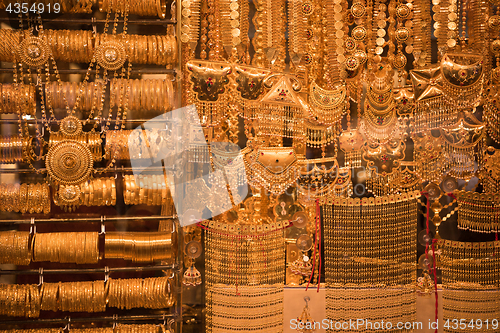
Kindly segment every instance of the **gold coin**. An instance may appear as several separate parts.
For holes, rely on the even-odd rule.
[[[380,37],[385,37],[386,35],[386,31],[383,29],[378,29],[377,32],[377,36]]]
[[[189,42],[189,36],[186,34],[182,34],[181,37],[181,42],[185,43]]]
[[[239,6],[238,2],[231,2],[230,7],[230,9],[236,11],[234,10],[238,10]]]
[[[183,0],[182,3],[182,7],[187,8],[185,7],[190,7],[191,3],[191,1],[189,0]]]
[[[456,40],[454,39],[449,39],[447,42],[447,46],[451,48],[455,47],[456,45]]]
[[[454,39],[458,36],[457,35],[456,31],[448,31],[448,34],[447,35],[448,39]]]
[[[377,22],[377,26],[380,28],[385,28],[386,26],[386,21],[382,20],[381,20]]]
[[[352,5],[351,10],[352,15],[356,18],[360,18],[364,16],[366,11],[365,6],[359,3],[357,3]]]
[[[380,4],[379,7],[379,12],[385,12],[387,10],[387,6],[384,4]]]
[[[338,30],[342,29],[343,27],[343,22],[339,21],[338,20],[335,24],[335,28]]]
[[[341,13],[342,11],[342,6],[340,4],[336,4],[334,7],[334,12],[337,13]]]
[[[339,38],[335,39],[335,41],[337,46],[341,46],[344,45],[344,40],[342,38]]]
[[[187,35],[190,31],[190,27],[187,25],[183,25],[181,28],[181,33],[186,33]]]
[[[457,28],[457,24],[454,22],[448,22],[448,28],[451,30],[455,30]]]
[[[343,19],[343,15],[340,13],[336,13],[334,16],[335,21],[341,21]]]
[[[451,21],[455,21],[457,18],[457,14],[453,12],[453,13],[448,14],[448,19]]]
[[[345,51],[346,50],[342,47],[340,46],[336,48],[337,55],[338,54],[343,54]]]
[[[343,38],[344,36],[344,31],[341,30],[337,30],[336,33],[336,37],[339,38]]]
[[[413,52],[413,47],[412,45],[408,45],[407,47],[406,45],[405,52],[409,54]]]
[[[382,57],[379,55],[375,55],[377,56],[373,56],[375,57],[373,58],[376,63],[380,63],[382,61]]]
[[[385,39],[384,38],[380,38],[380,37],[376,39],[376,44],[379,46],[383,46],[385,42]]]
[[[440,12],[440,7],[439,5],[435,5],[432,7],[432,11],[436,13]]]
[[[239,20],[231,20],[231,26],[232,28],[236,28],[239,27]]]
[[[241,43],[241,38],[239,37],[233,37],[232,39],[233,45],[237,45]]]
[[[233,37],[237,37],[240,36],[240,29],[236,28],[232,29],[231,32]]]
[[[405,27],[408,27],[406,28],[411,29],[413,26],[413,21],[411,20],[407,20],[405,23]]]
[[[231,19],[237,19],[239,17],[239,13],[236,11],[232,11],[230,15]]]
[[[189,26],[191,23],[191,21],[189,17],[183,17],[182,22],[182,24]]]
[[[182,11],[182,15],[188,17],[191,15],[191,10],[188,8],[184,8]]]
[[[383,52],[383,48],[379,46],[378,45],[375,49],[375,52],[377,55],[381,55]]]
[[[438,22],[435,22],[433,26],[435,30],[438,30],[440,26]],[[436,36],[436,32],[434,35]]]
[[[339,54],[337,57],[337,61],[342,64],[343,63],[345,62],[345,56],[343,54]]]
[[[452,6],[451,4],[448,8],[449,12],[456,12],[457,10],[457,6],[453,4]]]
[[[440,4],[440,0],[432,0],[432,4],[435,5],[439,5]]]

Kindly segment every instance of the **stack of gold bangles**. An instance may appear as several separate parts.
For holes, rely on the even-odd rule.
[[[85,281],[50,283],[43,283],[40,287],[36,285],[0,284],[0,315],[24,317],[39,317],[41,311],[98,312],[106,312],[106,306],[124,309],[140,308],[157,309],[163,309],[171,307],[175,301],[170,277],[156,277],[158,278],[134,279],[110,279],[106,282],[102,281]]]
[[[0,61],[12,62],[16,61],[16,53],[15,51],[20,43],[21,33],[20,31],[8,29],[0,29],[0,40],[2,40],[2,43],[0,43]]]
[[[45,261],[65,263],[75,263],[80,264],[97,263],[99,258],[99,245],[98,247],[99,236],[97,232],[64,232],[62,233],[36,233],[34,237],[33,254],[33,261]]]
[[[99,132],[90,131],[92,132],[86,132],[82,133],[71,140],[77,141],[87,146],[90,150],[92,154],[93,161],[101,161],[103,156],[102,151],[102,140]],[[51,132],[49,140],[49,148],[58,143],[68,139],[62,133],[58,132]]]
[[[109,160],[114,159],[122,160],[137,159],[156,157],[161,150],[165,148],[165,144],[169,143],[164,134],[165,132],[158,129],[149,129],[141,131],[133,130],[120,130],[116,131],[110,130],[106,132],[105,154],[105,158]],[[133,149],[129,149],[129,143],[133,143]]]
[[[52,55],[55,60],[61,60],[71,62],[90,63],[94,56],[96,49],[105,41],[115,40],[123,44],[125,48],[125,52],[130,62],[140,64],[173,65],[177,62],[178,54],[177,39],[172,35],[123,35],[99,34],[94,38],[92,31],[82,30],[54,30],[46,29],[44,33],[45,40],[52,51]],[[1,29],[0,37],[2,37],[5,42],[0,45],[0,61],[14,62],[17,56],[11,51],[16,49],[21,40],[21,35],[25,33],[17,30]]]
[[[0,253],[2,254],[0,257],[0,264],[29,265],[31,258],[31,253],[29,249],[30,236],[30,232],[18,231],[4,231],[0,233]]]
[[[92,179],[88,182],[83,183],[81,186],[81,204],[85,206],[114,206],[116,203],[116,190],[115,179],[112,177],[106,177],[104,178],[96,178]]]
[[[35,87],[31,85],[18,84],[17,86],[13,84],[0,84],[0,114],[15,113],[19,111],[30,115],[34,115],[36,110],[35,105]]]
[[[96,48],[105,41],[114,40],[122,43],[125,48],[125,52],[130,62],[140,64],[171,65],[175,64],[177,61],[177,55],[178,49],[176,37],[172,35],[126,35],[123,39],[122,35],[114,35],[98,34],[95,42]]]
[[[103,86],[102,82],[48,82],[45,87],[46,103],[49,108],[58,109],[65,109],[67,105],[70,109],[74,108],[76,101],[79,95],[79,100],[78,109],[81,110],[89,111],[94,108],[98,108],[103,90]]]
[[[171,80],[157,80],[151,79],[137,80],[116,79],[111,80],[110,89],[110,97],[112,105],[122,105],[127,103],[130,110],[159,111],[166,112],[172,110],[174,101],[173,86]],[[126,101],[126,96],[128,96],[128,101]]]
[[[129,5],[128,11],[130,15],[131,14],[145,16],[157,16],[162,19],[165,18],[166,12],[166,0],[146,0],[148,1],[140,0],[132,0],[128,1]],[[128,3],[123,1],[109,0],[99,0],[99,10],[102,12],[116,12],[125,13],[125,4]]]
[[[18,162],[27,161],[31,160],[31,155],[28,153],[32,151],[31,150],[32,138],[22,138],[19,136],[0,136],[0,163],[11,163]]]
[[[53,57],[55,59],[73,62],[87,63],[91,61],[95,51],[94,38],[92,31],[88,30],[56,30],[46,29],[44,32],[47,43],[51,48]]]
[[[172,237],[172,233],[158,232],[130,232],[126,233],[118,232],[108,232],[105,236],[105,259],[114,259],[119,258],[136,262],[150,262],[162,260],[168,260],[173,258]]]
[[[167,188],[164,175],[125,175],[123,181],[123,195],[125,204],[130,205],[137,205],[141,204],[152,205],[159,205],[166,200],[170,190]]]
[[[155,309],[166,308],[170,307],[174,304],[174,300],[171,283],[169,277],[161,277],[157,278],[135,279],[109,279],[108,305],[112,307],[123,309],[144,308]]]
[[[14,284],[10,285],[0,285],[0,315],[3,315],[19,317],[38,317],[40,313],[40,292],[37,285],[23,285]]]
[[[42,213],[46,214],[50,213],[51,203],[49,186],[45,183],[41,184],[37,183],[35,184],[0,184],[0,211],[28,213]]]

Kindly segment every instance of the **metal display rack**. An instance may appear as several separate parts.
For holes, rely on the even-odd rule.
[[[108,216],[104,215],[98,216],[67,218],[56,217],[52,218],[39,217],[31,218],[24,218],[17,214],[15,218],[0,218],[0,226],[21,225],[31,224],[32,228],[38,224],[46,224],[101,223],[101,234],[105,227],[105,223],[112,222],[154,221],[171,220],[173,224],[173,232],[177,233],[176,237],[177,241],[176,256],[172,264],[159,263],[146,266],[90,268],[30,269],[19,270],[13,269],[0,270],[0,276],[11,275],[38,275],[42,277],[46,274],[83,274],[102,273],[106,275],[115,272],[125,272],[168,271],[172,272],[174,276],[174,291],[176,298],[175,305],[171,308],[144,315],[122,315],[87,317],[74,316],[52,319],[30,319],[8,318],[0,320],[0,330],[17,325],[40,327],[44,325],[61,324],[69,328],[69,324],[76,323],[92,323],[96,322],[125,323],[129,324],[139,322],[163,323],[173,332],[182,333],[182,290],[183,252],[184,246],[183,242],[182,229],[176,216],[163,216],[159,215],[141,216]],[[127,20],[128,26],[133,25],[151,27],[155,26],[162,27],[175,26],[175,34],[178,45],[178,61],[174,69],[157,67],[145,68],[147,64],[131,70],[131,74],[136,75],[149,74],[170,75],[175,80],[174,89],[176,96],[176,107],[180,107],[181,99],[181,63],[180,20],[175,19],[180,17],[181,11],[179,0],[173,0],[170,7],[166,10],[172,14],[172,18],[166,19],[135,19]],[[106,24],[106,20],[96,18],[93,14],[83,14],[84,18],[80,15],[75,19],[59,18],[48,18],[42,22],[52,25],[60,24],[62,28],[68,25],[87,25],[95,31],[99,27]],[[25,174],[36,174],[25,164],[17,164],[16,168],[0,164],[0,175]],[[124,174],[133,172],[131,167],[122,165],[106,170],[106,174]],[[4,118],[0,114],[0,132],[10,126],[14,126],[18,123],[17,119]],[[59,74],[86,74],[88,69],[59,69]],[[126,119],[127,123],[142,123],[151,120],[147,119]],[[26,123],[32,125],[42,125],[42,122],[36,119],[26,119]],[[8,74],[13,73],[13,68],[0,68],[0,74]],[[13,18],[0,17],[0,23],[8,24]],[[90,122],[101,122],[101,119],[94,119]],[[123,19],[116,21],[123,24]],[[95,69],[88,74],[95,74]]]

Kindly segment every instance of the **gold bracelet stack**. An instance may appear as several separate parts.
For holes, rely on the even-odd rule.
[[[33,254],[33,261],[45,261],[65,263],[75,263],[80,264],[97,263],[99,258],[99,250],[98,243],[99,237],[98,233],[90,232],[67,232],[63,233],[36,233],[34,237]]]
[[[40,313],[40,293],[38,287],[35,285],[22,285],[14,284],[10,285],[0,284],[0,315],[20,317],[38,317]]]
[[[106,304],[105,281],[87,281],[83,282],[73,282],[59,283],[59,311],[80,312],[104,312],[106,309]]]
[[[16,30],[6,29],[0,29],[0,40],[2,40],[2,43],[0,43],[0,61],[11,62],[15,61],[17,56],[15,51],[20,43],[21,36],[21,32]]]
[[[95,41],[95,46],[96,48],[103,43],[104,38],[107,41],[117,39],[123,42],[128,59],[131,63],[161,65],[172,65],[176,64],[178,56],[177,41],[174,35],[135,35],[129,34],[122,38],[122,35],[112,35],[98,34]]]
[[[164,175],[125,175],[123,178],[123,191],[124,201],[126,205],[137,205],[141,204],[152,205],[160,205],[169,197],[169,190],[167,187]]]
[[[80,201],[82,205],[87,206],[112,206],[116,205],[116,182],[115,178],[111,177],[92,178],[89,182],[82,183],[80,187],[81,187],[81,194]]]
[[[159,325],[147,324],[138,325],[126,324],[118,324],[113,332],[114,333],[158,333],[165,332],[165,329],[163,325],[157,326]],[[169,333],[169,331],[166,331],[166,333]]]
[[[128,105],[129,110],[146,111],[159,111],[166,112],[171,111],[175,104],[172,81],[168,80],[145,79],[139,80],[115,79],[110,82],[110,101],[111,105],[115,105],[122,106],[124,103]],[[146,113],[142,118],[149,118]],[[126,100],[126,96],[128,96],[128,100]]]
[[[132,130],[109,130],[106,132],[105,153],[105,159],[109,160],[113,159],[120,160],[128,160],[131,158],[129,152],[128,144],[129,140],[134,141],[130,136],[133,132]]]
[[[66,110],[66,103],[70,110],[74,108],[76,101],[79,95],[80,99],[78,106],[81,111],[89,111],[98,108],[101,101],[102,90],[104,89],[102,82],[48,82],[45,86],[45,90],[46,104],[48,108],[57,109],[62,109]]]
[[[129,7],[127,13],[144,16],[157,16],[162,19],[164,19],[166,14],[166,8],[167,8],[165,0],[149,0],[145,1],[137,0],[133,0],[128,3]],[[125,13],[125,2],[122,2],[110,0],[99,0],[99,12],[114,12]]]
[[[162,309],[171,307],[175,301],[172,283],[170,277],[160,277],[156,278],[136,279],[109,279],[107,287],[108,293],[108,306],[123,309],[143,308],[154,309]]]
[[[19,136],[0,136],[0,164],[28,161],[33,160],[29,152],[31,152],[32,139],[31,137],[23,138]]]
[[[35,103],[35,86],[31,85],[19,84],[17,86],[12,84],[0,84],[0,114],[17,113],[19,108],[23,112],[30,115],[34,116],[36,111]]]
[[[46,214],[50,213],[51,205],[51,201],[49,185],[45,183],[41,184],[38,183],[34,184],[0,184],[0,211],[28,213],[42,213]]]
[[[457,198],[458,206],[458,228],[477,232],[488,233],[496,233],[500,232],[500,193],[490,194],[483,194],[475,192],[461,191],[457,191],[455,194]]]
[[[96,49],[94,46],[94,36],[91,30],[58,30],[46,29],[44,32],[46,40],[51,49],[54,59],[71,62],[88,63],[92,60]]]
[[[135,262],[148,262],[173,260],[174,254],[172,244],[172,233],[156,232],[129,232],[125,233],[121,232],[107,232],[105,236],[105,253],[104,255],[106,259],[120,259],[131,260]]]
[[[0,264],[28,265],[31,260],[31,254],[29,248],[30,237],[30,233],[22,231],[2,231],[0,234],[0,253],[2,254],[0,257]]]
[[[131,130],[121,130],[117,131],[109,130],[106,133],[105,153],[104,158],[109,160],[114,159],[120,160],[161,158],[159,154],[163,153],[172,147],[172,141],[167,131],[159,129],[149,129],[141,131]],[[129,144],[132,144],[133,149],[129,149]]]

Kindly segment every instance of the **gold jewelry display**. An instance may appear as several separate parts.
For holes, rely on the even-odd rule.
[[[283,229],[284,225],[280,222],[275,224],[228,224],[223,221],[204,221],[205,237],[205,261],[211,264],[206,266],[205,273],[207,320],[206,329],[211,333],[222,329],[228,332],[234,332],[250,329],[261,332],[278,332],[282,330],[283,316],[283,296],[284,254]]]
[[[459,113],[457,120],[449,125],[440,128],[441,136],[444,148],[444,164],[450,176],[468,180],[474,175],[476,156],[475,152],[477,145],[480,152],[482,149],[482,145],[485,132],[485,124],[476,119],[471,113],[466,112],[464,113]]]
[[[250,184],[256,187],[261,186],[273,194],[278,195],[282,193],[295,182],[300,176],[297,156],[293,148],[275,147],[277,148],[267,148],[263,147],[255,151],[249,151],[244,157],[245,167],[247,175],[247,179]]]
[[[460,192],[455,192],[458,204],[458,227],[462,229],[485,233],[498,233],[500,230],[500,193],[482,194],[475,192],[458,191]]]
[[[309,111],[307,104],[297,93],[301,88],[301,82],[295,78],[283,75],[277,79],[277,83],[271,84],[275,75],[270,75],[263,82],[266,87],[271,89],[260,99],[260,105],[261,109],[257,117],[254,127],[259,135],[275,137],[293,138],[299,140],[305,140],[305,130],[304,121]]]
[[[332,195],[334,192],[337,185],[337,181],[340,173],[338,163],[336,157],[331,157],[329,158],[307,159],[300,160],[298,163],[300,167],[299,171],[299,177],[297,180],[297,192],[305,199],[319,198]]]
[[[129,233],[107,232],[105,236],[105,248],[104,257],[107,259],[120,259],[131,260],[137,262],[172,261],[175,255],[173,246],[175,242],[171,233],[154,232],[142,233]]]
[[[499,258],[497,254],[500,248],[500,241],[472,243],[446,240],[439,240],[438,244],[441,254],[439,258],[443,274],[443,304],[444,320],[458,316],[468,321],[474,320],[485,320],[496,316],[500,310],[498,303],[500,278],[497,268],[499,264]]]
[[[31,253],[29,249],[30,237],[29,232],[19,231],[2,231],[0,234],[0,250],[2,253],[0,260],[1,265],[2,264],[29,265],[31,258]]]
[[[34,237],[33,246],[33,261],[43,261],[84,264],[91,263],[97,263],[99,258],[98,233],[86,232],[67,232],[63,233],[36,233]]]
[[[232,67],[227,63],[221,62],[195,61],[187,62],[186,67],[190,73],[191,91],[189,98],[190,104],[195,104],[202,127],[213,127],[219,125],[224,117],[224,109],[229,103],[229,76],[232,72]]]
[[[325,251],[327,298],[327,316],[329,320],[340,321],[347,321],[351,318],[371,318],[375,320],[393,321],[393,318],[403,318],[410,321],[416,318],[416,296],[413,291],[416,280],[416,267],[414,263],[416,252],[414,236],[417,226],[417,200],[421,194],[416,191],[399,195],[371,198],[330,198],[320,199],[325,231]],[[361,239],[359,233],[364,235]]]

